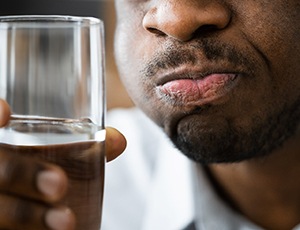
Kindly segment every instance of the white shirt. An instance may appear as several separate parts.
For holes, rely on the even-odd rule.
[[[188,159],[177,150],[161,130],[141,112],[137,108],[111,111],[108,115],[107,124],[120,130],[125,136],[127,140],[127,149],[120,157],[106,165],[106,171],[102,226],[102,230],[181,230],[194,220],[197,230],[260,230],[260,228],[236,213],[223,203],[214,191],[201,167]],[[293,229],[300,230],[300,226]]]

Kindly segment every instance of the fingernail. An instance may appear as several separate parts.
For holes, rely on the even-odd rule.
[[[48,227],[52,230],[70,230],[75,229],[75,218],[73,213],[68,209],[49,209],[51,210],[47,211],[45,218],[45,221]]]
[[[42,171],[38,174],[37,181],[37,186],[40,191],[41,192],[45,195],[52,198],[61,197],[65,190],[65,186],[61,177],[61,175],[56,172],[52,171],[48,170],[50,171]]]

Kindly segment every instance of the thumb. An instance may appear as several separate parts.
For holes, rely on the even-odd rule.
[[[125,150],[126,146],[126,140],[124,136],[117,130],[113,128],[109,127],[107,127],[106,130],[106,138],[105,143],[106,153],[106,157],[107,161],[110,161],[116,158]]]
[[[0,99],[0,127],[1,127],[5,126],[8,122],[10,118],[11,113],[10,108],[6,101],[5,101],[2,99]]]

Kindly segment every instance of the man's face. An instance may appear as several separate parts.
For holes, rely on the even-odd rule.
[[[197,161],[206,163],[217,162],[234,162],[271,152],[294,134],[299,123],[300,108],[300,4],[298,0],[169,0],[116,0],[118,20],[116,35],[116,58],[121,77],[135,103],[165,131],[179,149],[189,157]]]

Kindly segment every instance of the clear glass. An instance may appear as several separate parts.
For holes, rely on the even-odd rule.
[[[50,15],[29,15],[27,16],[12,16],[0,17],[0,97],[6,100],[10,105],[13,113],[10,122],[7,127],[0,129],[0,148],[13,154],[21,154],[44,159],[59,165],[65,169],[69,176],[70,186],[65,203],[71,207],[77,216],[78,229],[99,230],[101,221],[101,215],[105,156],[104,149],[105,134],[104,125],[105,108],[104,47],[104,30],[102,21],[96,18]]]

